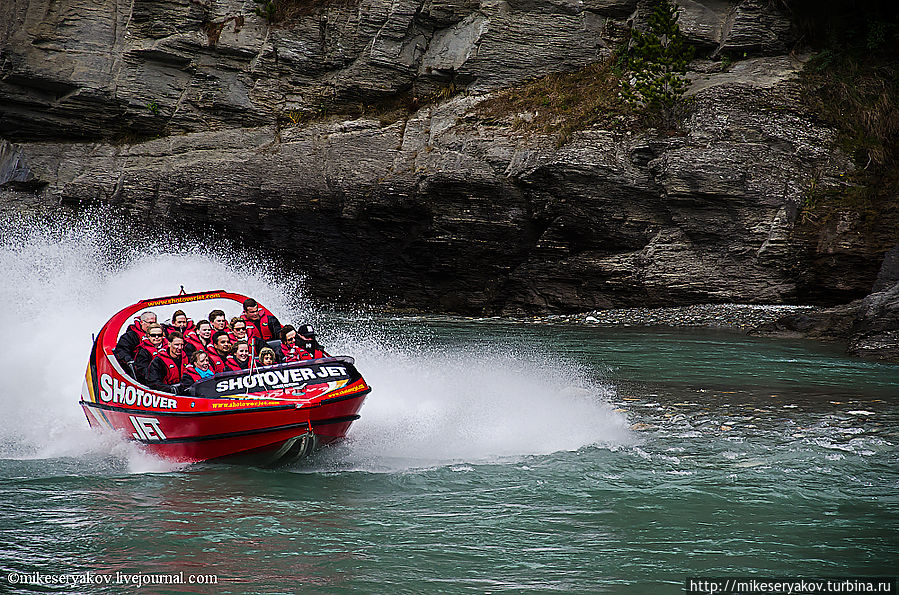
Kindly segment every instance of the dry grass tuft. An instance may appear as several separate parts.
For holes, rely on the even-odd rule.
[[[599,124],[618,125],[628,120],[631,112],[620,96],[620,76],[614,66],[614,58],[591,64],[575,72],[552,74],[535,79],[523,84],[500,92],[492,98],[481,103],[475,110],[475,116],[483,123],[494,124],[509,120],[512,113],[510,125],[518,129],[556,135],[557,145],[565,144],[575,132]]]

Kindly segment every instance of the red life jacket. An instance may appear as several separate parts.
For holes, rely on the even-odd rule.
[[[232,371],[239,371],[248,370],[251,363],[251,359],[248,359],[245,364],[241,365],[241,363],[232,355],[228,356],[225,362],[228,369]]]
[[[197,349],[201,350],[206,351],[206,346],[202,342],[197,333],[196,329],[193,329],[187,332],[184,336],[186,342],[189,343]]]
[[[206,351],[210,360],[211,368],[215,374],[228,370],[224,360],[212,346]]]
[[[170,355],[167,351],[160,351],[155,357],[161,359],[165,364],[167,369],[167,373],[163,383],[171,385],[180,384],[183,376],[183,372],[187,364],[187,357],[183,350],[177,362]]]
[[[204,379],[203,377],[193,364],[187,364],[184,369],[184,375],[186,375],[191,379],[193,383],[199,382]],[[215,372],[211,368],[210,371]],[[206,377],[207,379],[211,377]]]
[[[164,331],[168,338],[171,334],[171,333],[176,331],[182,333],[182,335],[187,341],[187,334],[195,331],[193,320],[188,318],[187,325],[183,331],[173,325],[169,324],[163,325]]]
[[[327,357],[329,357],[327,353],[318,348],[314,349],[314,351],[310,352],[302,348],[297,347],[301,361],[316,359]]]
[[[158,348],[150,342],[148,337],[144,336],[138,346],[137,351],[138,353],[142,348],[149,352],[151,362],[154,357],[158,356],[161,351],[167,349],[168,341],[164,336],[162,342]]]
[[[249,320],[246,316],[246,314],[241,314],[241,318],[245,321],[247,325],[248,337],[259,337],[266,341],[275,339],[269,327],[269,313],[260,306],[259,308],[262,313],[259,320],[259,325],[257,326],[256,322]]]
[[[285,363],[301,361],[303,359],[302,354],[306,352],[294,344],[290,344],[290,345],[282,343],[281,348],[282,358]],[[304,359],[312,359],[308,357]]]
[[[259,344],[263,343],[254,330],[255,328],[248,325],[246,329],[247,333],[245,339],[238,339],[231,329],[229,328],[227,332],[231,340],[232,346],[236,344],[240,340],[245,340],[248,344],[251,354],[256,354],[263,347]]]
[[[137,345],[134,349],[134,351],[131,355],[132,360],[136,358],[138,351],[140,347],[140,342],[146,338],[146,334],[141,325],[141,319],[137,316],[132,324],[125,331],[130,330],[136,333],[139,337],[139,341]]]

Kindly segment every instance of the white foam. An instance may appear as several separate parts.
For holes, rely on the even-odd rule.
[[[254,296],[286,322],[316,321],[316,314],[303,303],[297,278],[283,284],[256,270],[272,272],[271,264],[217,247],[209,248],[174,242],[129,246],[127,235],[109,236],[110,227],[99,224],[105,214],[89,214],[74,222],[5,224],[0,245],[0,271],[5,279],[0,289],[0,327],[10,339],[0,361],[0,376],[5,380],[0,421],[0,457],[30,457],[81,456],[111,448],[110,439],[89,430],[78,402],[93,335],[114,312],[143,298],[177,294],[182,283],[189,292],[222,288]],[[384,340],[378,320],[367,326],[349,325],[341,330],[331,327],[323,340],[333,353],[349,353],[374,389],[351,432],[351,442],[341,450],[348,463],[371,467],[455,461],[473,461],[578,449],[586,445],[622,443],[631,439],[624,417],[610,410],[608,389],[590,380],[574,365],[490,345],[465,353],[443,347],[430,347],[418,337],[399,342]],[[174,470],[171,465],[158,463],[128,450],[119,452],[136,472]],[[160,309],[159,318],[164,321],[172,312]]]

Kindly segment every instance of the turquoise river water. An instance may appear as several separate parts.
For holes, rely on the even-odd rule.
[[[146,585],[144,593],[357,593],[568,592],[681,593],[686,577],[896,575],[899,558],[899,367],[846,358],[837,345],[756,338],[729,332],[598,327],[440,318],[396,318],[363,314],[329,314],[304,303],[301,294],[254,272],[253,267],[207,251],[159,249],[115,259],[101,234],[89,230],[22,229],[2,246],[0,266],[9,283],[1,289],[0,325],[13,340],[1,357],[4,414],[0,424],[0,592],[137,593],[122,577],[174,575],[216,584]],[[151,458],[118,438],[90,431],[77,404],[91,336],[114,311],[140,298],[178,292],[171,279],[190,279],[190,290],[225,288],[256,296],[287,321],[314,321],[331,352],[352,354],[373,389],[347,441],[293,467],[276,470],[206,464],[181,466]],[[22,584],[35,575],[91,577],[92,584]]]

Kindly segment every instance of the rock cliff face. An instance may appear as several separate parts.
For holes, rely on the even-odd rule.
[[[803,59],[787,53],[793,42],[788,20],[763,0],[684,0],[681,24],[688,37],[708,55],[740,55],[733,65],[698,59],[691,74],[695,106],[682,135],[598,129],[582,130],[560,149],[552,137],[520,131],[511,120],[486,123],[474,115],[477,104],[491,100],[491,92],[539,75],[572,70],[605,57],[624,37],[628,19],[643,20],[646,8],[635,0],[362,0],[357,4],[298,5],[292,22],[271,25],[254,13],[254,1],[175,0],[21,0],[5,4],[0,22],[0,135],[9,141],[0,152],[0,204],[8,212],[44,205],[116,204],[137,220],[166,222],[186,229],[206,224],[293,261],[306,273],[311,293],[327,299],[466,313],[572,312],[608,307],[718,302],[838,304],[869,294],[884,256],[899,235],[891,220],[864,225],[847,213],[818,228],[803,224],[800,209],[812,181],[838,183],[854,166],[835,144],[835,131],[818,122],[801,103],[797,78]],[[411,112],[400,120],[382,118],[377,109],[401,99]]]

